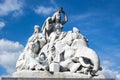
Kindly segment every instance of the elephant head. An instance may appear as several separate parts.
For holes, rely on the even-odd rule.
[[[91,65],[92,69],[91,72],[90,70],[91,75],[95,75],[95,74],[100,68],[100,62],[99,57],[95,51],[85,45],[83,45],[83,41],[81,39],[77,39],[73,42],[74,46],[72,47],[76,47],[76,51],[74,57],[79,57],[80,59],[79,60],[81,64],[85,67],[90,67],[89,63],[90,65],[92,62],[92,67]],[[91,61],[86,63],[88,64],[86,64],[84,61],[84,59],[87,59]]]
[[[78,56],[79,53],[79,60],[81,64],[85,67],[91,68],[89,67],[93,68],[89,70],[91,74],[91,75],[95,75],[95,74],[100,68],[100,61],[98,55],[97,56],[96,52],[89,48],[85,47],[84,48],[83,50],[78,49],[76,52],[76,55],[74,56]],[[86,59],[88,62],[83,61]],[[81,51],[82,51],[82,52],[81,53]]]

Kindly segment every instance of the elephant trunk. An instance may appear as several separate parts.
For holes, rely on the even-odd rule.
[[[90,59],[93,64],[93,68],[91,72],[92,75],[96,75],[95,74],[100,68],[100,61],[98,56],[95,51],[92,50],[93,55],[92,55],[91,59]]]
[[[94,51],[91,49],[87,47],[78,47],[80,48],[76,51],[76,55],[75,56],[83,57],[84,58],[88,59],[92,62],[93,66],[91,73],[91,75],[94,75],[100,68],[100,61],[98,56],[95,51]],[[84,65],[84,64],[83,63],[83,65]]]

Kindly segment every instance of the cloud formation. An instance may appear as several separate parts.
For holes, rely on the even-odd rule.
[[[56,8],[58,8],[57,3],[56,4],[55,0],[50,0],[50,3]]]
[[[5,23],[4,22],[0,22],[0,29],[2,29],[5,25]]]
[[[83,14],[75,15],[70,15],[72,16],[70,17],[76,21],[81,20],[79,21],[83,20],[88,19],[88,18],[93,16],[93,14],[91,13],[87,13]]]
[[[9,74],[15,71],[16,68],[15,67],[16,61],[18,57],[23,49],[24,48],[23,45],[18,42],[14,42],[9,40],[1,39],[0,42],[0,65],[5,68],[7,73]]]
[[[110,69],[110,66],[114,65],[116,63],[113,63],[107,60],[105,60],[102,62],[102,66],[103,70],[100,72],[99,73],[99,74],[103,74],[106,78],[114,78],[116,80],[120,80],[120,73],[118,71]]]
[[[55,11],[56,9],[52,7],[50,7],[38,6],[35,10],[34,8],[35,13],[36,13],[40,15],[48,15]]]
[[[5,16],[12,12],[16,11],[20,12],[18,11],[21,10],[23,5],[22,2],[21,2],[18,0],[4,0],[4,2],[2,3],[0,3],[0,16]]]

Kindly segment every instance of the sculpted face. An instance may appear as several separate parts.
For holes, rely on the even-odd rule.
[[[52,23],[52,19],[50,18],[47,20],[51,23]]]
[[[39,33],[40,32],[40,28],[39,25],[35,25],[34,28],[35,33]]]
[[[80,33],[79,29],[75,27],[73,27],[73,32],[76,33]]]

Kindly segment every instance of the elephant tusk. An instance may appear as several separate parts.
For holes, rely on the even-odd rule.
[[[79,61],[81,64],[83,66],[87,68],[91,67],[90,66],[90,64],[86,64],[83,59],[83,57],[81,57],[80,56]]]

